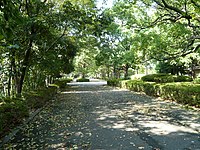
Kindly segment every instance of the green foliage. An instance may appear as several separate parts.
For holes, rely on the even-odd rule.
[[[199,16],[199,10],[195,9],[199,6],[199,3],[194,1],[188,1],[188,4],[184,3],[184,0],[175,1],[163,0],[151,0],[153,1],[145,0],[141,0],[133,2],[123,0],[121,1],[117,1],[113,8],[114,13],[117,18],[127,26],[127,29],[132,28],[139,31],[139,35],[141,33],[141,29],[145,29],[146,34],[150,35],[152,32],[158,35],[156,37],[152,36],[147,41],[143,38],[139,40],[143,41],[144,39],[144,44],[142,44],[147,50],[146,54],[151,51],[150,55],[154,58],[161,60],[170,57],[174,59],[174,56],[179,56],[183,54],[184,57],[189,53],[193,52],[194,47],[198,49],[199,45],[198,42],[198,38],[192,36],[199,35],[195,29],[191,29],[187,28],[192,25],[191,24],[195,27],[199,29],[199,22],[196,20]],[[190,8],[186,12],[181,8]],[[151,41],[151,44],[148,42]]]
[[[112,86],[120,86],[120,81],[121,83],[122,79],[114,79],[116,78],[107,80],[107,85]]]
[[[51,86],[47,88],[42,88],[37,90],[28,92],[23,94],[26,101],[26,105],[28,106],[30,110],[35,110],[35,109],[43,107],[57,92],[57,87],[55,86]]]
[[[174,74],[174,75],[179,73],[183,74],[187,73],[185,71],[186,68],[182,62],[181,65],[179,60],[175,60],[176,62],[175,61],[172,65],[171,63],[173,62],[167,61],[168,62],[163,62],[161,61],[157,64],[156,69],[159,73],[164,73],[168,74],[166,73]]]
[[[189,82],[193,81],[192,77],[186,76],[176,76],[168,74],[150,74],[145,76],[144,76],[140,79],[143,81],[151,82],[162,83],[178,82]]]
[[[174,77],[172,75],[166,74],[151,74],[144,76],[141,78],[143,81],[154,82],[161,83],[174,82]]]
[[[8,131],[16,125],[22,122],[24,118],[28,116],[29,115],[28,108],[25,103],[25,101],[21,99],[11,98],[2,98],[0,101],[0,137],[4,136]]]
[[[133,91],[140,92],[144,92],[149,95],[153,96],[157,95],[156,94],[154,90],[154,85],[156,85],[156,83],[150,83],[139,80],[129,80],[121,83],[123,88],[127,88]]]
[[[75,81],[79,82],[90,82],[90,80],[86,78],[80,78]]]
[[[0,137],[4,136],[13,128],[17,125],[23,122],[24,119],[30,115],[28,114],[36,109],[43,107],[47,102],[52,99],[52,98],[57,92],[57,87],[55,86],[51,86],[47,88],[43,88],[36,90],[38,91],[31,91],[27,93],[23,93],[24,98],[23,99],[15,98],[8,98],[10,97],[2,98],[0,100]]]
[[[195,85],[190,83],[174,84],[170,83],[172,84],[166,84],[166,85],[162,87],[162,91],[160,95],[162,97],[166,99],[169,99],[174,100],[180,103],[187,104],[194,106],[196,106],[200,107],[200,85]]]
[[[174,76],[174,82],[189,82],[193,81],[192,77],[188,76]]]
[[[150,82],[146,82],[139,80],[128,80],[130,81],[122,82],[121,81],[121,86],[128,89],[138,92],[143,92],[151,96],[157,96],[161,97],[165,99],[168,99],[176,101],[179,103],[186,104],[193,106],[200,107],[200,85],[198,84],[186,83],[188,82],[182,83],[168,83],[162,84]]]
[[[72,81],[72,79],[64,78],[66,79],[59,79],[54,82],[55,86],[56,85],[61,89],[65,88],[67,86],[67,82],[68,83]]]
[[[193,82],[193,83],[198,84],[200,84],[200,78],[196,78]]]
[[[63,1],[43,1],[39,0],[14,2],[13,0],[0,2],[0,50],[0,57],[0,67],[3,66],[3,75],[4,79],[0,79],[0,82],[6,81],[10,82],[5,84],[5,95],[10,95],[14,96],[23,92],[33,90],[50,83],[55,79],[57,74],[68,74],[74,71],[74,58],[83,46],[89,49],[94,48],[97,40],[95,33],[98,32],[100,33],[103,28],[106,18],[101,14],[97,13],[97,9],[95,7],[95,1],[83,1],[85,2],[67,0]],[[92,45],[88,39],[95,39]]]

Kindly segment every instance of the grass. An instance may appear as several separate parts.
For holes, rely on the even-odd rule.
[[[14,128],[23,122],[31,113],[32,112],[42,107],[49,102],[52,98],[57,92],[57,87],[53,86],[55,87],[42,88],[35,91],[31,91],[29,92],[23,93],[23,98],[16,98],[4,97],[0,98],[0,138],[4,137],[6,135]]]

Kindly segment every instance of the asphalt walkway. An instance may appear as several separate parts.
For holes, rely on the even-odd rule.
[[[165,101],[128,91],[127,90],[117,89],[105,86],[106,82],[95,82],[88,84],[71,83],[69,88],[58,95],[52,104],[45,108],[36,116],[32,122],[28,124],[8,143],[4,147],[4,149],[17,149],[28,150],[32,149],[43,150],[76,150],[74,149],[83,150],[157,150],[200,150],[200,110],[187,109],[173,102]]]

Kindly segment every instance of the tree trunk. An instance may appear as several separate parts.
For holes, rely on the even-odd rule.
[[[85,78],[85,72],[86,64],[84,62],[83,67],[82,78]]]
[[[18,90],[19,86],[19,73],[17,71],[16,65],[14,60],[13,65],[14,80],[15,92],[15,94],[16,94]]]
[[[9,68],[11,68],[10,72],[9,83],[11,85],[8,86],[9,88],[8,94],[9,93],[8,95],[10,96],[11,94],[10,95],[11,92],[11,88],[12,90],[13,95],[15,95],[17,90],[16,89],[18,88],[16,88],[18,84],[18,81],[17,74],[18,76],[17,72],[15,58],[15,51],[16,50],[12,49],[11,56],[11,67]],[[14,82],[12,84],[12,78]]]
[[[117,69],[115,65],[113,68],[113,74],[114,78],[118,78],[117,71]]]
[[[10,98],[11,94],[11,87],[12,73],[12,65],[9,73],[8,86],[8,95]]]
[[[148,71],[148,66],[146,64],[145,69],[145,74],[148,75],[149,74]]]
[[[193,79],[197,78],[196,77],[195,71],[194,68],[195,68],[193,62],[191,65],[191,74]]]
[[[22,65],[20,78],[18,87],[17,88],[17,94],[20,96],[21,95],[24,82],[25,77],[29,64],[29,63],[31,52],[33,42],[32,38],[29,43],[29,45],[27,51],[26,51],[24,59]]]
[[[107,68],[107,78],[110,78],[110,70],[109,66],[105,67]]]
[[[128,77],[128,73],[129,65],[127,63],[124,68],[124,78],[127,79]]]

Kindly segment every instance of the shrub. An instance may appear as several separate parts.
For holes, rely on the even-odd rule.
[[[192,77],[186,76],[174,76],[174,82],[189,82],[193,81]]]
[[[2,102],[2,104],[0,106],[0,137],[4,136],[8,131],[16,125],[22,122],[24,118],[28,116],[29,115],[28,108],[25,104],[25,101],[21,99],[11,98],[5,98],[1,100]]]
[[[133,91],[139,92],[143,92],[147,94],[147,95],[154,96],[158,96],[160,91],[158,84],[151,82],[146,82],[139,80],[130,80],[126,82],[125,88],[129,89]]]
[[[200,84],[200,78],[196,78],[193,82],[193,83],[198,84]]]
[[[28,116],[30,111],[39,108],[43,107],[57,92],[57,87],[55,86],[49,86],[51,87],[39,89],[35,91],[27,92],[29,93],[23,93],[24,98],[0,98],[0,138],[4,136],[14,127],[19,124]]]
[[[146,82],[138,80],[131,80],[123,82],[120,83],[122,87],[124,87],[133,91],[139,92],[143,92],[151,96],[159,96],[165,99],[170,99],[178,102],[184,104],[192,105],[193,106],[200,107],[200,84],[193,84],[189,82],[181,83],[164,83]]]
[[[122,81],[122,79],[111,79],[107,80],[107,85],[112,86],[120,86],[120,81]]]
[[[142,79],[142,81],[150,82],[163,83],[178,82],[190,82],[194,80],[190,77],[188,76],[175,76],[168,74],[150,74],[145,76],[144,76],[140,79]]]
[[[75,81],[79,82],[90,82],[90,80],[86,78],[80,78]]]
[[[187,104],[194,106],[196,106],[200,107],[200,85],[197,85],[189,83],[169,83],[171,84],[167,84],[162,87],[162,92],[160,96],[166,99],[169,99],[174,100],[180,103]]]
[[[71,79],[66,78],[64,79],[59,79],[54,82],[54,84],[58,86],[58,87],[62,89],[66,87],[67,83],[71,82],[73,80]]]
[[[27,93],[24,93],[24,97],[26,101],[26,105],[31,109],[35,109],[43,107],[57,92],[57,88],[52,86],[49,86],[51,87],[39,89],[35,91],[31,91]]]
[[[174,82],[174,78],[173,75],[165,74],[151,74],[144,76],[140,79],[143,81],[151,82],[162,83]]]

